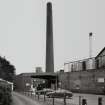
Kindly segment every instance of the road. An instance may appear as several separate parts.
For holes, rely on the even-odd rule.
[[[12,105],[42,105],[40,102],[40,104],[37,102],[29,98],[18,93],[13,92],[13,100]]]

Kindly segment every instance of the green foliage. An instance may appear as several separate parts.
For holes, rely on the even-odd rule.
[[[0,83],[0,105],[10,105],[12,101],[11,96],[11,90],[9,86],[7,85],[9,84],[4,83]]]
[[[0,78],[1,78],[8,81],[13,82],[13,81],[15,74],[15,67],[12,65],[11,65],[9,61],[4,58],[0,57]]]

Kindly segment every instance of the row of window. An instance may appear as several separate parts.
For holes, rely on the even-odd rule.
[[[104,68],[105,66],[105,56],[102,57],[98,57],[96,60],[95,58],[89,59],[82,61],[77,61],[68,63],[65,65],[66,69],[69,69],[65,71],[73,71],[86,70],[95,69]]]

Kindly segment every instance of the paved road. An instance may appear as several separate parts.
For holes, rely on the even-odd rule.
[[[41,104],[40,104],[37,102],[29,98],[18,93],[13,92],[13,101],[12,105],[43,105]]]

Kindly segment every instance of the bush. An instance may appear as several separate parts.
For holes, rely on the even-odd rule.
[[[11,91],[10,87],[6,84],[1,84],[0,82],[0,105],[10,105],[12,100],[11,97]]]

